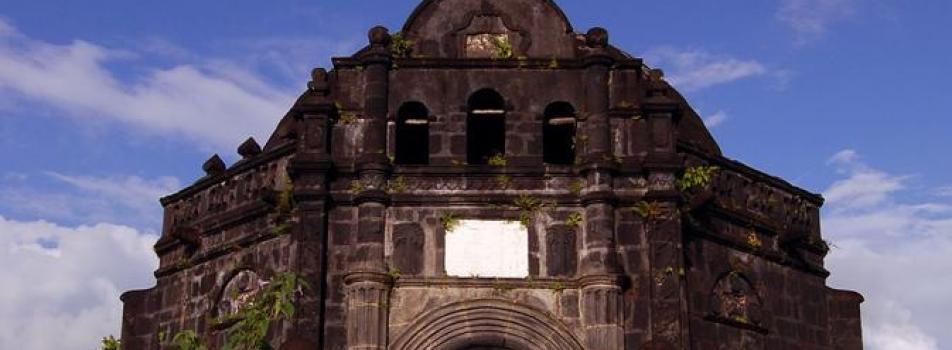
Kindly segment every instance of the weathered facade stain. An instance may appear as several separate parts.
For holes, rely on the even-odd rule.
[[[162,199],[165,210],[163,234],[155,248],[160,260],[155,288],[124,293],[122,346],[126,349],[170,349],[158,336],[193,328],[214,347],[221,344],[224,329],[213,327],[209,320],[236,307],[271,276],[294,271],[312,286],[298,300],[296,317],[274,324],[270,343],[278,349],[862,349],[858,294],[827,288],[823,260],[828,250],[819,230],[820,197],[724,157],[697,114],[663,78],[663,74],[610,44],[607,32],[599,27],[578,35],[560,9],[549,0],[425,0],[410,17],[396,40],[385,28],[372,28],[367,46],[350,57],[335,58],[333,70],[315,69],[307,89],[282,120],[263,148],[251,139],[238,148],[243,160],[228,167],[216,155],[203,166],[207,175],[182,191]],[[455,220],[499,220],[525,223],[528,235],[528,279],[450,277],[444,272],[446,224]],[[678,186],[688,170],[700,167],[718,167],[709,180],[696,187]]]

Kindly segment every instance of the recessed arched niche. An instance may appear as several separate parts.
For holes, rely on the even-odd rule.
[[[429,111],[423,103],[413,101],[404,103],[399,109],[397,114],[394,163],[402,165],[425,165],[429,163],[429,144],[430,138],[429,121]]]
[[[501,95],[492,89],[483,89],[472,94],[468,101],[468,112],[466,129],[467,139],[467,163],[477,165],[488,164],[490,159],[497,156],[505,156],[506,148],[506,106],[505,101]]]
[[[544,162],[548,164],[561,165],[569,165],[574,163],[576,154],[576,112],[574,107],[570,104],[566,102],[556,102],[547,106],[544,113],[543,136],[543,154]]]

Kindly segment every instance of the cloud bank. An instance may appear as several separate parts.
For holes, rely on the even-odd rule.
[[[77,40],[67,44],[57,44],[31,38],[19,32],[11,25],[0,19],[0,92],[7,91],[31,102],[53,107],[71,117],[114,121],[134,126],[145,132],[166,136],[183,136],[204,146],[231,149],[250,134],[264,140],[279,118],[283,116],[293,100],[295,92],[276,87],[264,78],[227,61],[209,60],[197,65],[184,64],[166,68],[145,67],[146,73],[131,78],[118,73],[114,66],[136,70],[136,53],[108,48],[87,41]]]
[[[7,179],[0,179],[0,212],[35,219],[42,219],[75,224],[92,224],[100,222],[120,223],[142,229],[146,228],[156,230],[161,223],[162,214],[158,199],[180,189],[181,185],[180,181],[173,177],[142,178],[137,176],[116,175],[103,177],[67,175],[55,172],[46,172],[38,176],[30,176],[18,174],[24,177],[11,176]]]
[[[823,194],[828,199],[823,220],[824,235],[833,242],[834,247],[826,262],[832,273],[830,283],[837,287],[857,290],[867,298],[863,306],[864,336],[867,348],[873,350],[928,350],[941,349],[952,344],[952,334],[948,334],[948,311],[952,309],[952,272],[949,268],[952,264],[952,201],[905,201],[913,176],[902,174],[893,174],[871,167],[854,150],[845,150],[835,155],[830,162],[844,178],[833,183]]]
[[[672,48],[658,48],[649,51],[643,56],[653,64],[671,68],[666,79],[675,86],[686,91],[695,91],[747,78],[766,75],[770,72],[763,64],[755,60],[745,60],[723,55],[717,55],[701,50],[680,50]]]
[[[118,336],[121,320],[121,306],[118,297],[125,290],[148,287],[154,284],[151,273],[157,266],[158,262],[151,248],[157,237],[125,226],[102,224],[90,226],[66,227],[43,221],[20,222],[0,217],[0,279],[5,282],[0,291],[0,348],[41,350],[66,349],[94,349],[102,336],[113,334]]]

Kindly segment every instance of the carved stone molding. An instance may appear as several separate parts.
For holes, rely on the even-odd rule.
[[[394,350],[416,350],[421,349],[444,350],[453,350],[476,346],[490,347],[495,346],[504,346],[515,349],[534,350],[582,350],[586,348],[563,325],[546,313],[525,306],[502,300],[490,299],[480,299],[453,303],[421,315],[401,334],[396,336],[390,348]]]
[[[347,308],[347,339],[348,349],[372,350],[376,349],[381,350],[387,349],[389,297],[391,284],[391,279],[388,275],[373,273],[354,273],[345,277]]]

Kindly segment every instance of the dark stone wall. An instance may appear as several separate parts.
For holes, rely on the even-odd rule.
[[[657,71],[609,44],[608,33],[599,27],[578,35],[551,0],[426,0],[403,28],[410,52],[398,57],[387,48],[393,39],[383,27],[370,30],[367,46],[351,57],[335,58],[331,72],[316,68],[305,92],[281,121],[263,149],[250,139],[238,149],[244,159],[228,167],[216,156],[205,163],[206,177],[161,201],[165,209],[163,235],[155,247],[160,259],[157,287],[123,294],[123,348],[160,350],[178,330],[193,329],[214,346],[220,346],[226,326],[214,324],[214,317],[241,304],[221,297],[225,294],[254,295],[256,283],[282,272],[297,272],[313,286],[299,296],[297,317],[275,324],[271,339],[274,347],[338,349],[410,349],[472,346],[561,349],[862,349],[858,294],[828,289],[823,261],[828,250],[819,230],[820,197],[722,156],[697,114]],[[463,219],[514,220],[527,216],[529,277],[525,279],[459,278],[446,276],[443,218],[448,213]],[[490,88],[505,99],[506,165],[466,165],[468,99],[475,91]],[[396,111],[406,102],[422,102],[429,112],[429,165],[394,165]],[[576,160],[567,166],[542,163],[544,110],[553,102],[568,102],[576,110]],[[513,57],[466,57],[466,36],[509,34]],[[681,191],[676,182],[685,169],[703,164],[720,169],[710,185]],[[528,197],[545,204],[529,213],[515,202]]]

